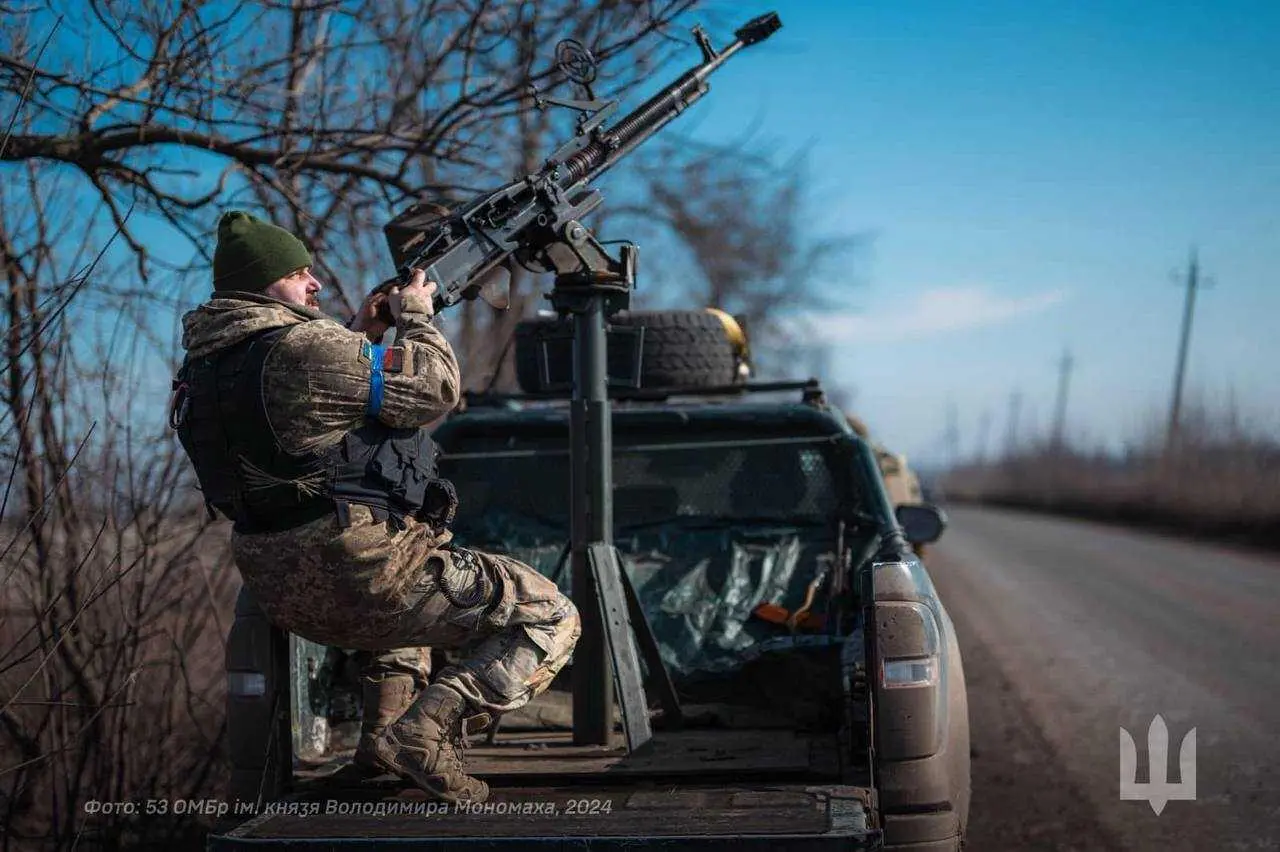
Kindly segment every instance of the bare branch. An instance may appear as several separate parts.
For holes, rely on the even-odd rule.
[[[41,46],[32,65],[23,88],[5,131],[4,137],[0,141],[0,160],[4,157],[13,128],[19,113],[26,102],[35,74],[35,70],[48,45],[62,20],[60,15]]]

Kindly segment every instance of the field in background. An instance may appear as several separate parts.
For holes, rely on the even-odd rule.
[[[954,467],[936,479],[937,497],[947,501],[1000,505],[1163,529],[1189,535],[1280,549],[1280,439],[1242,427],[1232,411],[1218,412],[1199,407],[1187,412],[1177,441],[1167,447],[1161,430],[1153,429],[1121,453],[1089,452],[1068,445],[1036,444],[987,463],[973,462]]]

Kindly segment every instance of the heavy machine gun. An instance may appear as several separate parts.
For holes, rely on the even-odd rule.
[[[741,49],[770,37],[782,24],[774,12],[753,19],[735,32],[735,41],[717,52],[699,26],[692,31],[703,54],[700,62],[624,118],[608,127],[603,125],[618,109],[618,100],[597,100],[591,88],[597,66],[589,51],[576,40],[563,40],[557,47],[557,67],[585,91],[586,100],[562,100],[544,97],[534,90],[535,104],[563,106],[581,111],[574,137],[554,151],[539,171],[454,207],[418,204],[391,221],[384,229],[398,273],[377,289],[385,291],[410,279],[413,269],[424,269],[427,280],[436,282],[435,310],[477,297],[491,274],[514,259],[529,268],[563,275],[581,272],[612,276],[629,283],[634,279],[634,247],[626,246],[616,262],[578,221],[604,200],[592,182],[708,92],[707,77]]]
[[[612,442],[606,368],[608,316],[628,307],[635,276],[635,247],[626,243],[615,260],[578,220],[602,203],[602,195],[591,183],[708,92],[707,77],[740,49],[766,39],[782,25],[776,13],[768,13],[737,29],[735,41],[717,52],[702,29],[693,30],[703,59],[625,118],[606,128],[603,123],[617,110],[617,101],[596,100],[591,88],[596,72],[594,59],[582,44],[568,39],[557,46],[557,66],[585,91],[586,100],[556,100],[534,92],[535,103],[575,108],[580,113],[575,136],[557,149],[538,172],[451,209],[420,202],[384,228],[397,268],[397,278],[381,286],[388,288],[420,269],[439,286],[433,301],[436,311],[481,294],[492,274],[512,260],[537,271],[556,274],[550,300],[560,316],[572,316],[573,373],[570,412],[570,541],[568,551],[573,596],[582,620],[582,636],[575,650],[573,675],[574,741],[580,745],[606,745],[610,738],[615,685],[628,749],[641,748],[651,737],[646,694],[635,639],[639,638],[650,676],[668,719],[680,720],[679,704],[648,625],[612,542]]]

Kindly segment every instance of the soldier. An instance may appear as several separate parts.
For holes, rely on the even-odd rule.
[[[454,545],[448,528],[457,504],[451,484],[437,477],[428,426],[451,411],[460,395],[459,365],[447,339],[431,324],[435,286],[418,270],[408,285],[370,296],[347,328],[317,310],[321,284],[311,273],[312,256],[295,235],[241,211],[224,214],[218,227],[212,298],[183,317],[185,360],[175,382],[170,418],[196,471],[206,504],[234,521],[231,550],[247,587],[275,624],[315,642],[365,651],[363,681],[366,710],[356,760],[371,770],[396,773],[444,801],[484,801],[488,785],[464,774],[460,752],[466,722],[488,723],[494,715],[516,709],[544,690],[568,658],[581,631],[577,610],[550,580],[516,560]],[[460,650],[460,661],[443,669],[428,686],[426,645]],[[396,325],[395,346],[375,346],[389,327],[376,318],[384,300]]]

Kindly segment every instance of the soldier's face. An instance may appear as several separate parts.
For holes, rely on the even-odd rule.
[[[319,309],[318,294],[322,288],[322,284],[312,275],[309,267],[304,267],[274,282],[266,289],[265,293],[272,297],[288,303]]]

